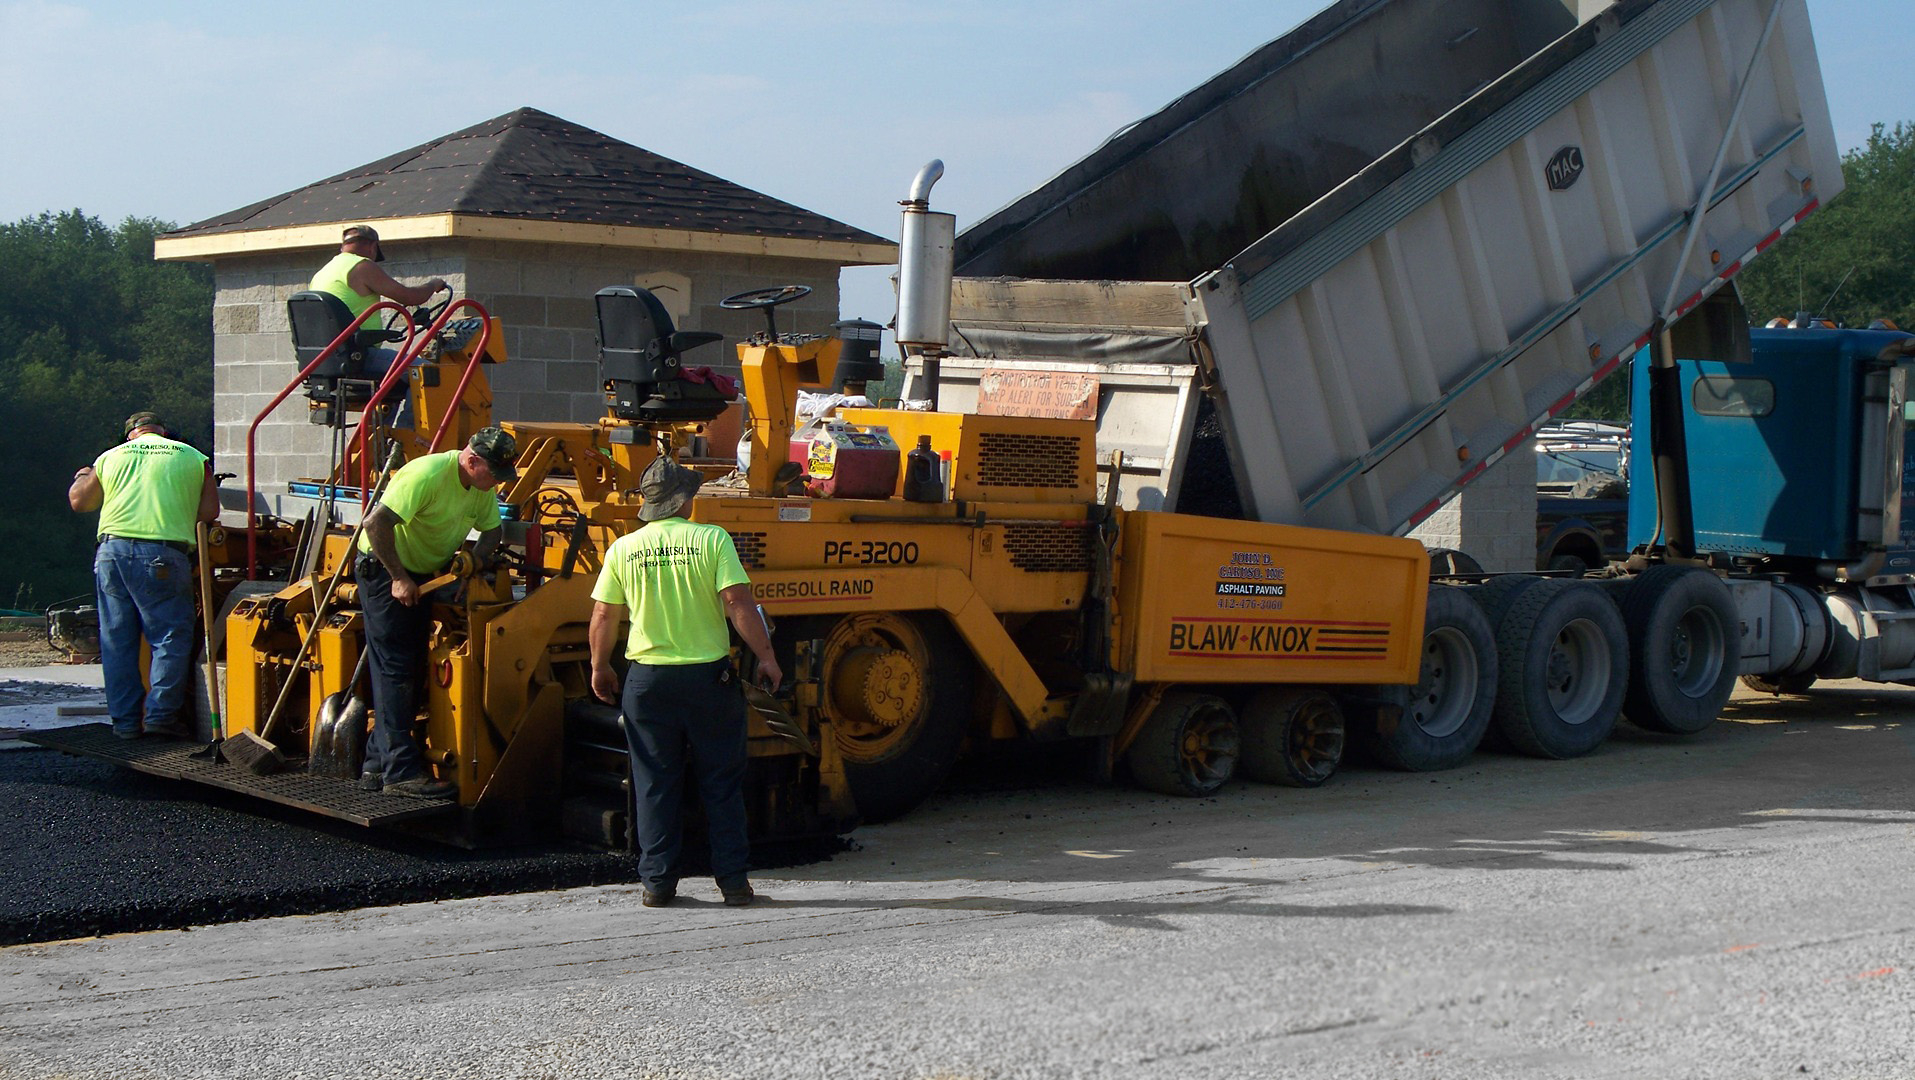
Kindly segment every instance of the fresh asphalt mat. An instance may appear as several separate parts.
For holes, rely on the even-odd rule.
[[[0,945],[383,905],[634,881],[632,858],[568,844],[475,852],[331,821],[203,786],[153,777],[104,762],[38,749],[0,751]],[[843,841],[833,838],[817,843],[754,849],[754,868],[765,869],[817,861],[843,849]],[[687,877],[703,870],[688,864]]]

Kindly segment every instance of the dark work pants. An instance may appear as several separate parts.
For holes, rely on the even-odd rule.
[[[424,759],[413,729],[422,684],[431,606],[423,594],[411,608],[391,596],[392,578],[377,559],[361,554],[354,567],[365,626],[374,721],[365,756],[364,774],[379,776],[388,784],[425,775]]]
[[[654,889],[674,887],[679,875],[684,780],[688,768],[694,771],[708,823],[712,873],[722,890],[746,884],[749,848],[742,786],[747,764],[746,705],[736,680],[720,684],[720,672],[729,670],[729,660],[692,665],[630,665],[624,684],[621,711],[628,744],[635,799],[635,833],[640,852],[638,868],[642,884]]]

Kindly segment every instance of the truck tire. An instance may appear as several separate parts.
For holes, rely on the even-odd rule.
[[[1425,624],[1419,680],[1407,693],[1400,715],[1386,715],[1378,721],[1367,743],[1373,756],[1384,766],[1407,771],[1434,771],[1458,766],[1477,749],[1489,724],[1497,679],[1497,660],[1492,633],[1481,610],[1463,589],[1438,585],[1430,588]]]
[[[1165,694],[1143,724],[1124,756],[1134,779],[1146,789],[1169,795],[1197,797],[1212,795],[1233,776],[1238,760],[1240,745],[1237,721],[1228,704],[1214,695],[1187,691],[1175,691]]]
[[[1786,694],[1795,695],[1805,694],[1817,680],[1813,672],[1789,675],[1777,676],[1751,674],[1739,676],[1743,685],[1758,692],[1776,695]]]
[[[1585,560],[1575,554],[1552,554],[1545,569],[1552,573],[1582,575],[1592,568]]]
[[[872,822],[895,818],[916,806],[943,781],[956,761],[968,728],[972,699],[973,666],[968,648],[941,616],[934,613],[860,613],[837,620],[823,637],[822,704],[860,818]]]
[[[1715,721],[1733,691],[1739,665],[1739,618],[1729,589],[1715,574],[1695,567],[1657,566],[1645,571],[1624,593],[1620,607],[1630,639],[1636,646],[1622,712],[1633,724],[1651,731],[1675,734],[1699,733]]]
[[[1240,711],[1241,771],[1250,780],[1306,789],[1321,786],[1338,769],[1346,744],[1346,721],[1337,700],[1322,690],[1284,687],[1266,687],[1257,691]]]
[[[1468,576],[1484,574],[1484,570],[1480,563],[1467,553],[1457,549],[1441,547],[1428,548],[1431,564],[1431,577]]]
[[[1612,732],[1628,681],[1629,643],[1621,614],[1602,590],[1589,582],[1546,578],[1512,596],[1495,627],[1500,674],[1494,714],[1498,732],[1517,750],[1535,756],[1558,759],[1580,756],[1593,751]]]
[[[1466,591],[1467,595],[1483,613],[1493,635],[1509,605],[1516,596],[1546,579],[1530,574],[1512,574],[1492,578],[1480,585],[1469,587]]]

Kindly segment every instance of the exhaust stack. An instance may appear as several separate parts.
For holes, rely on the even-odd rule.
[[[930,212],[928,202],[930,189],[943,174],[942,160],[932,160],[920,170],[912,184],[908,199],[903,201],[896,337],[902,352],[919,354],[923,367],[927,396],[937,408],[939,360],[948,350],[952,279],[954,268],[955,215]]]

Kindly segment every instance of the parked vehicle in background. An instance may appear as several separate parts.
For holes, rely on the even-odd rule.
[[[1537,570],[1585,573],[1628,555],[1628,486],[1629,426],[1597,421],[1574,421],[1546,425],[1538,432],[1536,448],[1538,500],[1537,505]]]
[[[1536,450],[1539,494],[1592,496],[1620,481],[1626,485],[1629,443],[1629,425],[1597,421],[1572,421],[1544,425],[1537,433]]]

